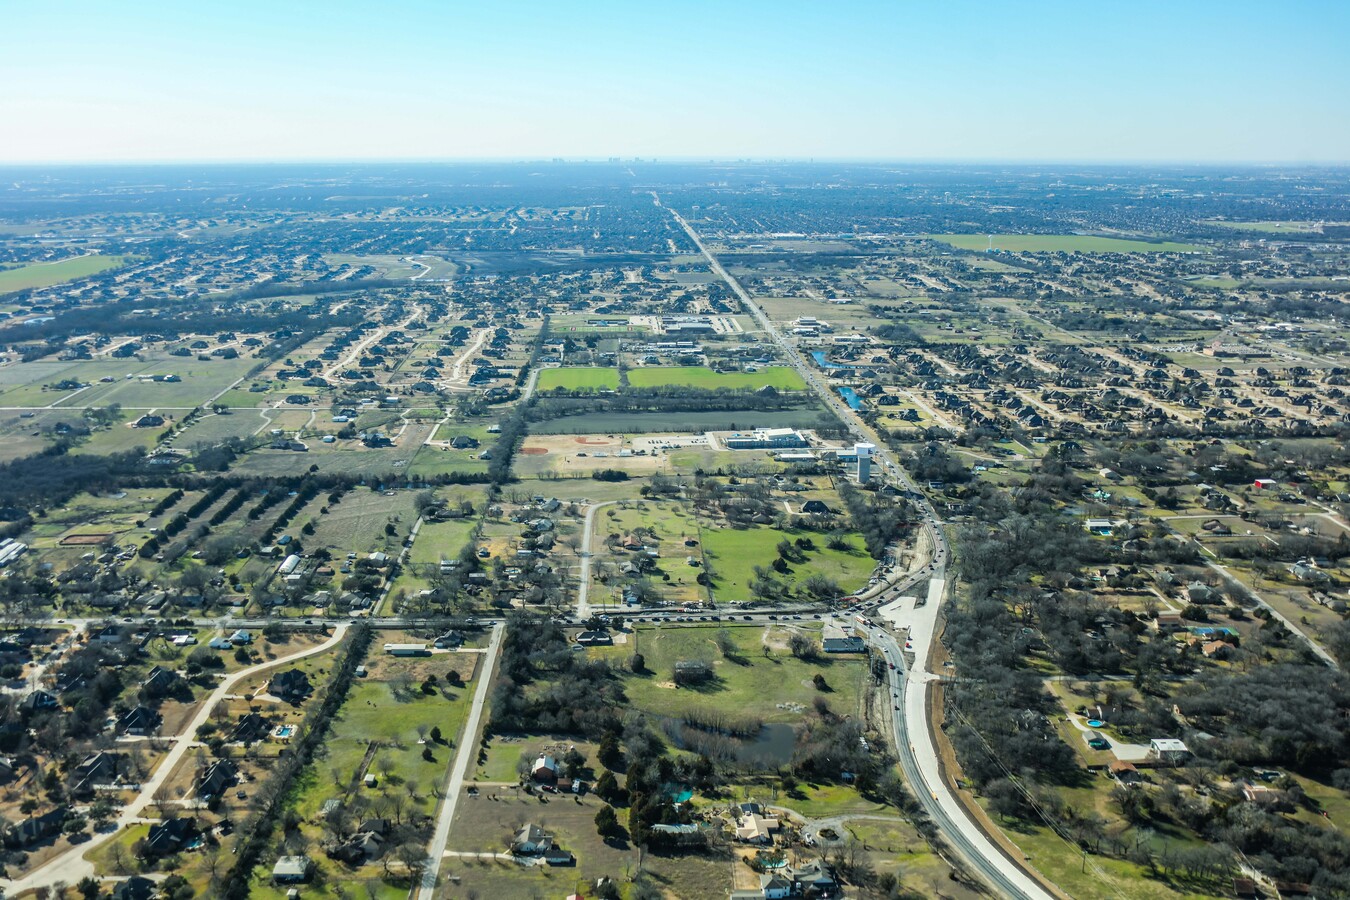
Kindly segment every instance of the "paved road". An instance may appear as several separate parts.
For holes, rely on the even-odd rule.
[[[504,628],[503,624],[496,624],[493,630],[486,656],[480,668],[472,706],[457,751],[450,780],[445,792],[429,851],[429,857],[416,900],[433,900],[442,861],[445,855],[450,829],[459,800],[464,791],[464,785],[469,767],[477,756],[480,724],[494,668],[497,660]]]
[[[588,600],[591,579],[590,575],[592,558],[591,547],[593,536],[595,514],[599,509],[617,501],[608,501],[588,506],[585,515],[581,542],[578,553],[580,563],[578,592],[575,616],[579,622],[590,618],[591,610]]]
[[[282,657],[240,670],[225,677],[201,705],[194,717],[176,738],[166,757],[159,763],[150,779],[144,783],[138,796],[125,806],[115,821],[116,829],[94,834],[91,840],[72,847],[16,881],[0,880],[0,885],[8,895],[17,895],[24,891],[61,881],[71,885],[95,873],[94,866],[84,858],[87,853],[110,840],[124,828],[141,820],[143,811],[154,801],[154,796],[173,773],[188,751],[199,744],[193,739],[199,728],[208,721],[215,707],[237,684],[261,671],[328,650],[340,642],[346,634],[347,624],[338,626],[333,636],[322,644],[303,648]]]
[[[875,629],[874,641],[889,665],[891,694],[897,709],[893,717],[894,735],[898,745],[909,749],[899,754],[902,770],[908,783],[928,815],[950,846],[973,866],[1001,896],[1029,900],[1050,900],[1054,897],[1024,870],[1021,864],[1005,855],[970,817],[943,778],[935,744],[932,740],[926,712],[928,681],[935,677],[923,670],[921,658],[914,671],[906,672],[905,661],[898,642],[882,629]]]
[[[697,247],[715,273],[724,280],[806,383],[857,437],[875,444],[874,458],[880,474],[901,486],[918,507],[924,528],[932,538],[933,564],[895,584],[881,586],[867,593],[869,608],[892,602],[927,579],[934,588],[912,610],[895,612],[907,627],[908,651],[917,661],[918,671],[905,678],[904,657],[896,640],[879,626],[873,638],[894,665],[893,678],[901,714],[894,717],[896,749],[906,778],[951,846],[988,882],[1006,895],[1018,898],[1050,898],[1050,894],[1015,861],[1008,858],[965,813],[954,791],[942,777],[936,737],[928,726],[925,710],[930,677],[923,671],[936,635],[947,565],[951,558],[948,542],[934,509],[893,457],[884,441],[831,389],[818,372],[780,332],[766,313],[706,247],[697,233],[678,212],[668,209]],[[659,196],[652,194],[658,206]]]

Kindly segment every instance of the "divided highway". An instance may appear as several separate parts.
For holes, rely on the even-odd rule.
[[[707,248],[697,233],[677,211],[665,207],[688,235],[713,270],[728,286],[818,398],[850,428],[856,439],[876,444],[874,455],[882,472],[911,497],[922,517],[922,525],[932,541],[933,560],[926,570],[867,593],[866,609],[873,610],[884,605],[893,624],[906,632],[908,648],[916,661],[912,669],[907,667],[899,642],[881,626],[872,628],[872,643],[888,662],[889,682],[896,713],[893,717],[896,751],[907,782],[948,844],[992,887],[1002,895],[1020,900],[1052,900],[1053,896],[1020,863],[1003,852],[967,812],[942,774],[937,742],[926,714],[929,683],[938,676],[926,672],[926,664],[935,636],[951,550],[936,512],[877,434],[828,385],[816,367],[808,364],[794,343],[788,342],[766,313]],[[927,582],[931,589],[908,610],[900,601],[911,590]],[[660,197],[653,193],[654,202],[660,207]]]

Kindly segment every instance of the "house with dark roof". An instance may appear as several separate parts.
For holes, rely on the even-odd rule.
[[[121,754],[106,752],[97,752],[85,758],[72,772],[73,785],[71,789],[72,795],[78,797],[90,797],[97,787],[116,783],[120,771],[123,758]]]
[[[164,696],[172,690],[179,677],[176,672],[159,666],[154,666],[142,682],[141,687],[145,694],[152,697]]]
[[[268,685],[268,691],[274,696],[294,703],[304,699],[312,692],[312,687],[306,674],[298,669],[290,669],[273,676]]]
[[[161,720],[160,714],[146,706],[139,705],[120,716],[117,722],[116,729],[119,734],[142,736],[152,733],[159,727]]]
[[[144,841],[144,853],[147,858],[157,858],[173,854],[182,849],[199,832],[194,818],[171,818],[151,826]]]
[[[237,765],[230,759],[222,759],[214,762],[205,769],[197,779],[193,788],[193,796],[202,804],[211,804],[239,780]]]
[[[20,704],[22,710],[28,712],[48,711],[58,708],[60,704],[56,696],[44,690],[35,690],[24,697]]]
[[[155,895],[158,888],[155,882],[141,876],[133,876],[116,884],[111,893],[111,900],[151,900]]]
[[[4,842],[6,846],[20,848],[30,847],[59,834],[64,821],[70,814],[69,807],[61,806],[39,816],[31,817],[10,827],[4,834]]]
[[[259,714],[250,712],[241,717],[232,732],[230,740],[234,742],[248,744],[256,742],[264,738],[270,729],[269,723]]]

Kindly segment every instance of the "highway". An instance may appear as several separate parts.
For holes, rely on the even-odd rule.
[[[858,440],[872,442],[880,472],[902,488],[915,504],[933,544],[933,561],[927,568],[896,583],[884,584],[866,593],[865,610],[891,604],[925,581],[937,587],[911,609],[894,612],[895,624],[907,630],[908,650],[916,661],[913,672],[906,665],[900,645],[882,626],[873,627],[873,645],[883,653],[889,665],[891,691],[898,714],[893,717],[896,752],[905,778],[948,844],[991,886],[1004,896],[1039,900],[1053,897],[1022,865],[1002,852],[967,813],[942,773],[937,741],[926,715],[929,682],[937,677],[924,671],[935,639],[951,549],[935,510],[896,460],[883,440],[829,386],[816,367],[808,363],[794,344],[786,339],[765,312],[707,248],[698,234],[678,212],[665,206],[700,251],[715,274],[727,284],[784,357],[822,401],[847,426]],[[661,207],[660,197],[653,193],[654,202]]]

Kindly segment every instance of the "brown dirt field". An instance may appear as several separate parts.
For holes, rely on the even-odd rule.
[[[443,680],[448,672],[453,669],[467,682],[471,681],[483,654],[474,652],[436,651],[429,657],[394,657],[383,653],[380,647],[373,649],[365,664],[367,672],[367,679],[377,681],[387,680],[397,673],[406,673],[415,684],[424,681],[428,675],[433,674]]]
[[[579,436],[574,439],[575,443],[582,445],[603,445],[617,442],[609,438],[583,436]]]
[[[545,455],[550,451],[546,448],[542,447],[522,447],[518,452],[524,455]]]
[[[108,538],[112,536],[112,533],[87,533],[85,534],[68,535],[60,540],[60,545],[96,545],[101,543]]]

